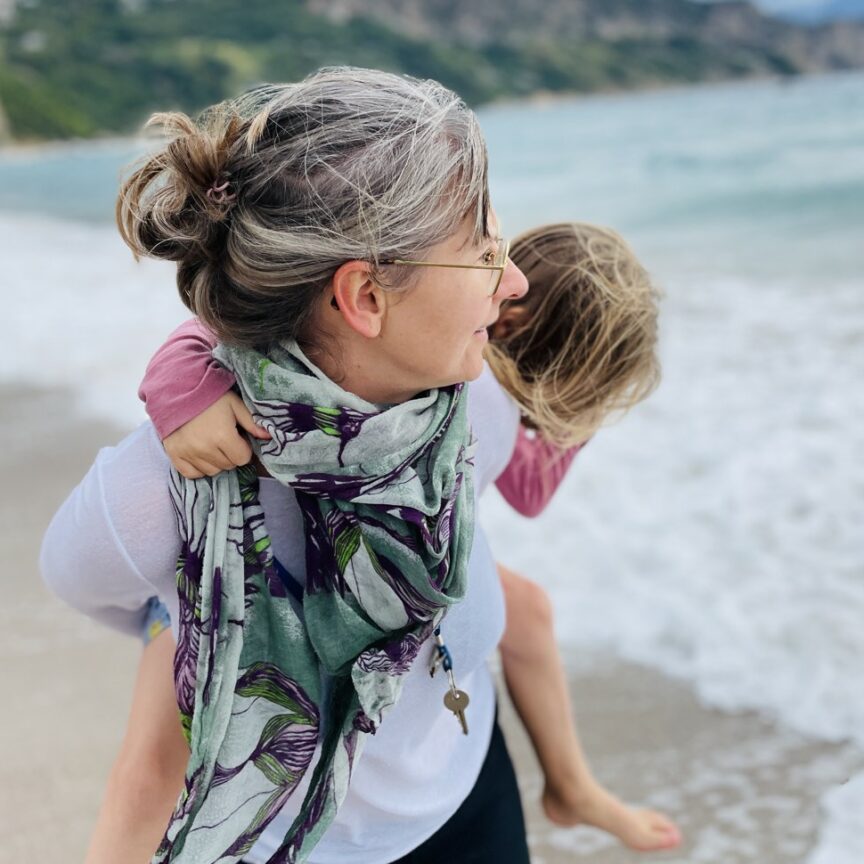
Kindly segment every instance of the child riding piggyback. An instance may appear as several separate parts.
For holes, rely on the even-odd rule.
[[[491,329],[486,361],[499,384],[517,404],[522,419],[510,461],[494,482],[506,501],[523,516],[537,516],[550,501],[577,454],[611,414],[621,413],[647,396],[660,379],[656,350],[657,291],[630,249],[614,231],[580,223],[545,225],[524,233],[514,241],[509,255],[529,280],[530,290],[522,299],[506,304]],[[549,600],[541,586],[498,564],[506,603],[507,626],[499,647],[506,685],[544,771],[543,807],[548,818],[559,825],[589,824],[610,832],[631,848],[648,851],[674,847],[682,841],[676,825],[660,813],[628,807],[596,781],[581,750],[571,710],[564,668],[556,646]],[[139,392],[174,467],[186,477],[197,478],[246,464],[255,457],[247,436],[261,440],[269,438],[234,390],[234,377],[211,357],[216,338],[197,320],[190,320],[173,333],[149,364]],[[165,609],[154,598],[144,640],[151,643],[170,638]],[[147,740],[155,743],[177,732],[150,730]],[[165,666],[164,678],[170,680],[171,666]]]

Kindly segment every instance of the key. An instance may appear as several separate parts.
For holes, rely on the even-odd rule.
[[[468,727],[464,712],[470,701],[467,693],[457,689],[449,689],[444,697],[444,706],[453,713],[459,721],[464,734],[468,735]]]

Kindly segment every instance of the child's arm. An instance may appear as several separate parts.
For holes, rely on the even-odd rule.
[[[516,445],[508,465],[496,481],[496,486],[506,500],[516,511],[525,516],[534,517],[540,514],[550,501],[567,472],[575,457],[587,442],[565,449],[546,441],[538,434],[531,438],[524,427],[520,425]]]
[[[237,429],[238,425],[255,437],[267,439],[270,435],[255,423],[244,403],[231,389],[235,382],[235,376],[212,359],[212,350],[216,343],[215,337],[195,318],[175,330],[149,363],[139,390],[139,394],[174,466],[184,476],[194,479],[249,462],[253,453],[248,443]]]

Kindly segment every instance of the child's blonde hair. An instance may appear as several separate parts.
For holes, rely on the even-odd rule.
[[[612,230],[582,223],[562,223],[535,228],[519,236],[512,244],[510,257],[528,278],[530,289],[524,299],[516,301],[525,312],[514,328],[487,346],[487,358],[497,379],[519,404],[525,425],[536,428],[546,439],[566,447],[588,440],[610,413],[626,410],[647,396],[659,383],[659,364],[656,354],[658,292],[624,240]]]

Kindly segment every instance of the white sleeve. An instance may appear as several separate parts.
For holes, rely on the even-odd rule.
[[[520,421],[520,412],[517,404],[497,381],[488,364],[484,364],[482,375],[468,385],[468,409],[470,421],[478,442],[475,460],[475,486],[478,497],[503,472],[510,460],[516,445]]]
[[[57,511],[43,539],[39,565],[47,587],[66,603],[102,623],[132,635],[140,635],[147,600],[154,595],[165,596],[175,591],[175,567],[181,544],[168,485],[169,464],[151,424],[146,423],[114,447],[102,449],[85,477]]]

